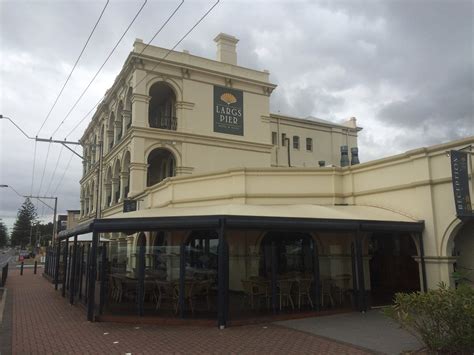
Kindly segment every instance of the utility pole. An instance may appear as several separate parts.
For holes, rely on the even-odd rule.
[[[79,141],[53,140],[52,137],[48,139],[44,138],[34,137],[30,136],[24,131],[10,118],[0,114],[0,119],[4,119],[9,121],[27,138],[38,142],[55,143],[60,144],[69,150],[77,156],[83,160],[84,160],[84,156],[81,155],[74,150],[69,147],[69,145],[84,145]],[[99,148],[100,152],[99,157],[98,172],[97,193],[96,218],[100,218],[100,209],[101,205],[100,201],[102,181],[101,182],[102,174],[102,166],[103,146],[103,142],[99,141],[99,144],[90,143],[86,144],[94,147]],[[57,204],[57,197],[42,197],[48,199],[55,199],[54,213],[53,230],[53,240],[56,241],[57,228],[56,224]],[[22,196],[24,197],[39,198],[41,197],[34,196]],[[19,192],[14,191],[19,195]],[[52,209],[54,209],[50,206],[47,206]]]
[[[23,195],[21,194],[15,189],[10,185],[4,184],[0,184],[0,188],[9,188],[13,190],[19,197],[26,198],[32,198],[36,199],[52,210],[53,210],[53,238],[52,236],[53,241],[55,240],[57,231],[57,225],[56,221],[57,217],[57,203],[58,197],[43,196]],[[53,199],[54,201],[54,207],[51,206],[43,201],[43,199]],[[32,225],[30,229],[29,243],[31,246],[32,238]]]

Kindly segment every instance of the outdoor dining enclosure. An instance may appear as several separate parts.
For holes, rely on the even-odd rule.
[[[218,326],[226,326],[230,322],[283,313],[314,312],[323,309],[349,309],[366,310],[370,302],[370,277],[367,236],[374,230],[393,228],[399,231],[418,233],[422,226],[415,223],[373,223],[364,225],[356,221],[322,221],[305,219],[255,218],[236,216],[197,216],[185,218],[173,217],[149,219],[101,219],[62,234],[61,250],[59,265],[63,268],[62,291],[72,303],[82,301],[87,307],[89,320],[129,316],[181,319],[217,319]],[[82,231],[92,232],[92,240],[74,243],[74,237]]]

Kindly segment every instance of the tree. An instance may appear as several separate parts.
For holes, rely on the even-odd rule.
[[[8,243],[8,237],[7,228],[4,223],[0,220],[0,247],[3,247],[7,245]]]
[[[32,227],[37,217],[36,209],[32,202],[27,197],[24,203],[23,203],[18,212],[16,220],[11,235],[11,245],[14,246],[19,245],[23,247],[30,243],[30,235],[32,235]]]
[[[54,223],[50,222],[45,224],[41,223],[37,223],[33,228],[33,241],[37,246],[38,242],[42,246],[47,246],[52,239],[53,229],[53,224]]]

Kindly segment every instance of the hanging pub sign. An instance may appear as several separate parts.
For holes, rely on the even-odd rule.
[[[469,189],[468,170],[468,153],[466,152],[451,150],[450,152],[451,164],[452,178],[454,197],[457,217],[461,219],[473,216]]]
[[[243,126],[244,122],[243,107],[243,93],[242,91],[224,87],[214,86],[214,132],[238,135],[244,135]]]
[[[129,212],[136,211],[137,209],[137,200],[125,199],[123,205],[123,211],[124,213]]]

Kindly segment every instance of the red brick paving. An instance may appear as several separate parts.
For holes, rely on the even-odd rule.
[[[263,353],[300,354],[306,353],[329,354],[368,354],[360,349],[302,332],[270,324],[232,327],[222,330],[213,327],[140,325],[98,322],[90,323],[85,320],[85,309],[78,306],[72,306],[55,291],[53,286],[39,274],[33,275],[32,270],[26,270],[22,277],[17,270],[10,272],[7,286],[13,296],[12,354],[113,354],[202,353],[248,353],[259,354]]]

